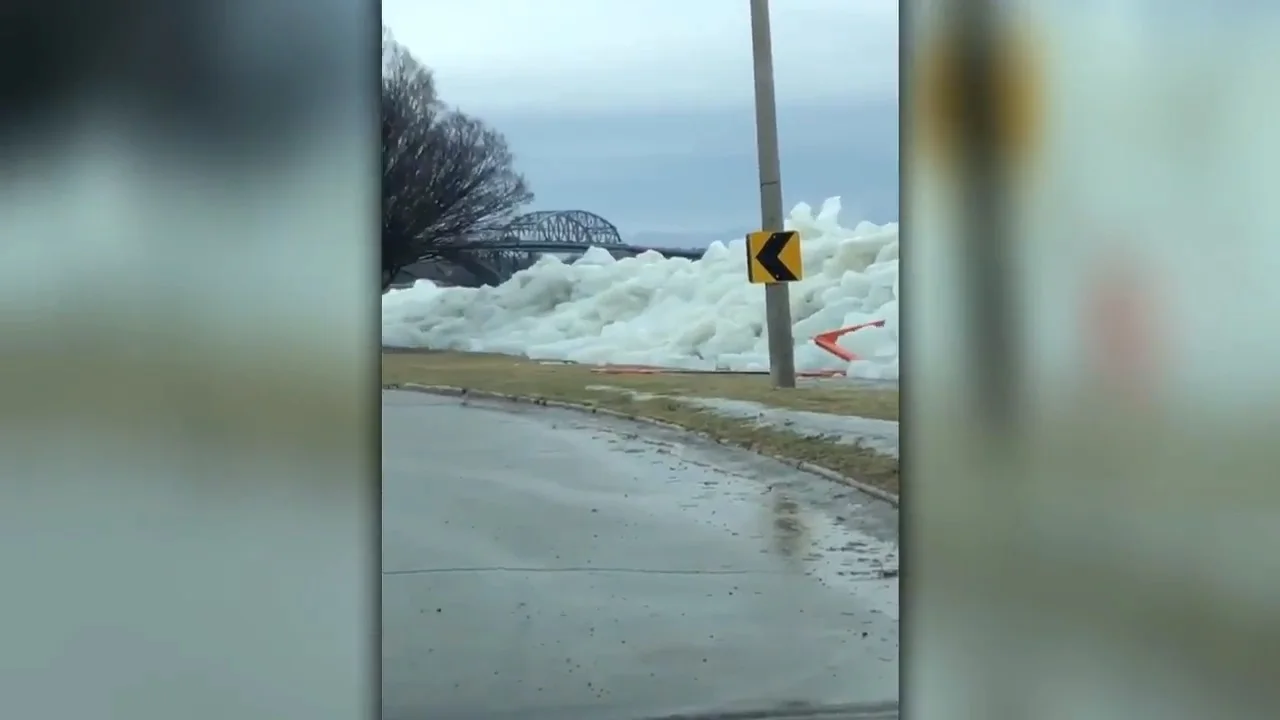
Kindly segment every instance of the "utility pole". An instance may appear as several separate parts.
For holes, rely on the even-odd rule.
[[[750,0],[754,68],[756,127],[761,207],[761,229],[767,231],[783,231],[784,225],[771,38],[768,0]],[[794,352],[788,285],[784,282],[765,284],[766,316],[771,381],[775,388],[796,388]]]
[[[971,384],[995,438],[1003,444],[1020,430],[1016,415],[1022,381],[1014,280],[1009,259],[1015,253],[1011,230],[1009,168],[1015,158],[1008,109],[1014,102],[1012,94],[1026,89],[1010,86],[1008,59],[1001,57],[1000,7],[992,0],[953,2],[951,25],[958,52],[958,90],[963,103],[959,110],[961,130],[959,154],[962,188],[960,221],[967,299],[970,304],[970,360],[975,381]]]

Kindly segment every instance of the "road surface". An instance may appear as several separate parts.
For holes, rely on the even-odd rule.
[[[789,703],[866,705],[865,717],[896,717],[896,712],[871,710],[898,698],[897,516],[890,506],[757,456],[639,425],[560,410],[388,391],[383,394],[383,717],[387,720],[494,718],[628,720],[673,714],[775,707]]]

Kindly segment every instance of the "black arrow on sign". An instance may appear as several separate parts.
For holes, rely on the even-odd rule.
[[[789,282],[799,280],[789,267],[780,259],[780,255],[786,247],[793,234],[792,232],[774,232],[767,240],[756,255],[756,259],[775,281],[782,282]]]

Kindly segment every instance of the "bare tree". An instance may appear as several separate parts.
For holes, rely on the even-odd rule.
[[[513,169],[513,157],[503,136],[479,120],[444,105],[438,98],[431,72],[383,30],[383,73],[381,119],[383,172],[382,257],[382,279],[384,291],[401,269],[420,260],[444,257],[464,245],[470,245],[509,223],[519,207],[533,198],[523,177]]]

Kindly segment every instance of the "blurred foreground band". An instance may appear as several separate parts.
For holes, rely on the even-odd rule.
[[[915,49],[904,71],[908,140],[904,147],[909,285],[908,413],[911,429],[907,476],[910,517],[907,678],[912,713],[931,718],[1123,718],[1270,717],[1278,697],[1270,671],[1280,648],[1280,578],[1270,551],[1280,531],[1264,508],[1276,503],[1280,385],[1273,380],[1280,340],[1269,319],[1280,297],[1265,270],[1280,266],[1276,213],[1265,196],[1279,165],[1267,68],[1274,68],[1280,17],[1263,6],[1216,14],[1206,3],[1001,4],[911,3],[904,21]]]
[[[80,5],[61,2],[8,4],[0,13],[5,55],[0,80],[0,220],[5,240],[0,261],[0,313],[5,361],[0,367],[0,562],[5,578],[0,650],[0,717],[349,719],[375,713],[377,470],[372,357],[376,204],[376,16],[353,3],[141,2]]]

